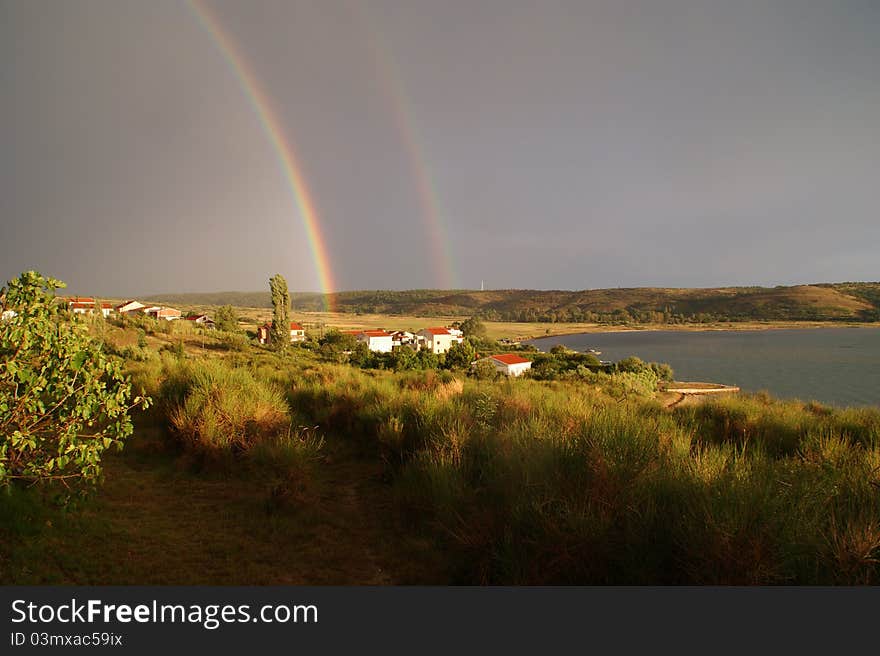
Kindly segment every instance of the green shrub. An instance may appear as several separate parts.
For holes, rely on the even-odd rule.
[[[120,449],[133,430],[129,411],[137,406],[148,407],[150,399],[133,395],[130,382],[123,372],[121,361],[103,350],[102,344],[90,336],[86,323],[74,320],[55,298],[54,290],[65,284],[29,270],[10,282],[0,293],[0,310],[15,313],[0,321],[0,486],[7,486],[13,481],[58,481],[67,485],[76,481],[94,482],[101,475],[101,456],[110,445]]]
[[[249,348],[250,344],[247,338],[243,335],[239,333],[225,333],[221,335],[221,341],[228,349],[240,352],[246,352]]]

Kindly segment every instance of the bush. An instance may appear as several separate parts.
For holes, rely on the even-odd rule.
[[[241,329],[239,325],[237,313],[233,307],[229,305],[218,307],[215,314],[215,324],[217,329],[229,333],[240,333]]]
[[[444,368],[449,369],[468,369],[476,357],[476,353],[474,347],[467,341],[462,341],[451,346],[445,355],[444,364]]]
[[[171,354],[178,359],[183,359],[186,357],[186,353],[184,343],[182,339],[180,339],[170,344],[166,344],[161,347],[159,351],[161,353],[166,352]]]
[[[133,431],[129,411],[138,406],[145,408],[151,403],[147,397],[132,397],[130,381],[122,372],[122,362],[103,351],[102,345],[90,337],[84,322],[74,321],[55,299],[54,289],[65,287],[63,283],[31,271],[22,274],[0,293],[0,308],[14,312],[13,316],[0,321],[0,485],[6,486],[13,480],[36,481],[95,481],[101,473],[101,454],[112,445],[120,448]]]
[[[221,336],[222,343],[230,350],[241,352],[247,351],[249,347],[249,341],[245,336],[239,333],[226,333]]]
[[[186,446],[198,449],[231,449],[235,451],[245,450],[264,439],[277,436],[290,427],[290,416],[286,402],[280,392],[272,385],[257,381],[247,369],[230,367],[219,361],[204,361],[185,367],[167,378],[161,394],[173,404],[170,414],[170,421],[175,431]],[[182,399],[175,404],[174,398]]]
[[[489,361],[484,359],[473,364],[470,370],[470,375],[480,380],[494,380],[500,375],[495,366]]]

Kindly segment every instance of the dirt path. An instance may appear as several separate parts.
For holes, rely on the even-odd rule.
[[[666,405],[666,408],[669,409],[676,407],[680,404],[686,399],[686,395],[682,393],[678,393],[678,397],[671,402]]]
[[[442,558],[430,541],[402,528],[395,511],[392,486],[382,479],[382,464],[336,449],[326,462],[319,463],[313,479],[296,481],[285,494],[277,494],[277,481],[231,473],[196,474],[178,457],[127,448],[127,453],[106,460],[106,479],[95,498],[80,511],[51,521],[0,559],[3,580],[9,583],[314,585],[446,583]]]

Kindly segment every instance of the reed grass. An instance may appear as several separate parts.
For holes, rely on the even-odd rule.
[[[155,390],[177,435],[189,447],[247,450],[278,491],[267,504],[296,495],[304,480],[291,473],[318,466],[321,443],[292,437],[291,425],[317,426],[325,438],[357,444],[363,457],[380,459],[394,487],[397,511],[413,529],[427,534],[451,560],[456,583],[529,584],[872,584],[880,573],[880,409],[838,409],[814,403],[783,402],[764,395],[745,395],[667,410],[643,395],[623,395],[612,385],[565,381],[481,380],[431,371],[392,373],[317,362],[305,354],[291,359],[260,353],[239,361],[181,361],[168,355],[135,365],[133,380]]]

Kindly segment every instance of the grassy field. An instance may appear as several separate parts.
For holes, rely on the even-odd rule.
[[[669,408],[664,398],[624,378],[587,376],[563,381],[479,380],[459,372],[366,370],[324,360],[319,352],[296,347],[286,355],[186,326],[161,326],[143,335],[133,326],[100,328],[107,344],[130,355],[128,366],[134,384],[155,398],[154,408],[136,417],[136,432],[122,453],[106,456],[105,480],[82,505],[64,512],[44,500],[40,488],[16,489],[0,498],[0,579],[1,583],[156,584],[428,584],[874,584],[880,573],[880,409],[839,409],[815,403],[782,402],[763,395],[744,395]]]
[[[816,328],[831,327],[859,327],[875,325],[852,321],[749,321],[678,324],[651,323],[628,326],[601,324],[593,322],[560,322],[556,323],[495,321],[485,320],[487,335],[492,340],[505,339],[519,341],[551,336],[596,332],[610,332],[636,330],[755,330]],[[468,319],[470,314],[455,314],[439,316],[425,316],[371,313],[358,314],[342,312],[292,312],[292,319],[301,323],[309,334],[320,337],[322,333],[330,329],[348,330],[365,329],[406,330],[414,333],[426,327],[445,326]],[[272,320],[271,308],[239,307],[238,312],[242,328],[253,331],[258,326]],[[183,312],[206,313],[213,317],[217,305],[180,305]]]

